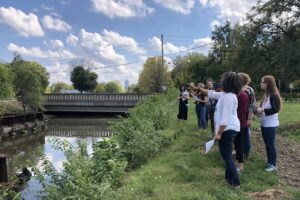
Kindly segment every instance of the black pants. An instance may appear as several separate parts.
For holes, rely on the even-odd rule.
[[[188,114],[188,104],[187,106],[188,101],[187,100],[185,101],[179,100],[179,112],[177,116],[178,119],[187,120]]]
[[[233,159],[232,155],[233,143],[235,138],[237,134],[237,132],[232,130],[227,130],[222,133],[221,139],[218,144],[219,144],[220,153],[224,161],[226,167],[225,174],[225,178],[229,184],[236,186],[236,185],[240,185],[239,177]]]
[[[240,132],[239,131],[234,141],[235,148],[236,152],[236,160],[240,163],[244,163],[245,147],[245,135],[248,128],[244,127],[241,127]]]
[[[211,131],[213,134],[215,129],[214,128],[214,111],[216,110],[212,109],[208,109],[208,117],[210,120]]]

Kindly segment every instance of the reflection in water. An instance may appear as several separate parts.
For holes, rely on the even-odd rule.
[[[53,149],[51,145],[51,140],[55,138],[66,140],[71,144],[75,146],[83,142],[87,143],[87,150],[88,154],[92,154],[92,145],[94,142],[102,140],[103,137],[107,137],[112,133],[106,128],[111,124],[116,122],[117,118],[101,118],[97,117],[89,118],[78,118],[52,118],[48,120],[46,133],[32,133],[12,138],[3,139],[0,143],[0,153],[6,153],[8,157],[7,163],[11,179],[14,177],[17,170],[21,170],[23,166],[30,168],[35,166],[39,168],[41,167],[41,159],[44,154],[52,163],[55,168],[60,172],[63,170],[63,163],[66,159],[63,153],[60,151]],[[42,188],[38,181],[34,177],[28,182],[28,186],[21,192],[22,198],[31,200],[38,199],[38,193]]]

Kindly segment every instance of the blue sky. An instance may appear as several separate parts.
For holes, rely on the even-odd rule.
[[[69,83],[71,67],[71,63],[77,60],[84,59],[99,76],[98,82],[106,82],[116,80],[123,84],[126,79],[131,83],[136,83],[144,61],[149,56],[160,55],[161,47],[160,35],[163,33],[165,57],[169,64],[169,69],[173,69],[171,61],[173,57],[197,51],[207,55],[211,43],[210,36],[214,26],[221,24],[226,20],[234,22],[242,22],[246,12],[256,4],[256,0],[55,0],[28,0],[24,1],[16,0],[0,0],[0,30],[1,34],[0,47],[0,60],[4,62],[11,62],[14,50],[21,53],[24,59],[37,61],[45,67],[50,74],[50,82],[63,81]]]

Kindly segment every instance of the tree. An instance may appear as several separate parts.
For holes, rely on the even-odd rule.
[[[0,99],[4,99],[9,98],[13,96],[13,85],[12,80],[13,82],[13,74],[11,70],[5,65],[0,63]]]
[[[163,64],[163,67],[161,61],[161,57],[149,57],[144,65],[143,70],[139,77],[138,83],[138,87],[140,91],[140,92],[144,92],[148,93],[153,92],[162,92],[162,86],[171,87],[172,85],[171,73],[169,71],[168,73],[167,65]]]
[[[192,53],[185,56],[180,56],[176,57],[173,61],[174,65],[174,68],[171,73],[172,79],[176,87],[178,87],[181,85],[186,84],[193,81],[194,82],[204,81],[205,79],[209,77],[209,65],[208,58],[205,56],[201,54],[197,53]]]
[[[31,62],[23,60],[20,54],[14,53],[14,58],[12,62],[8,64],[8,66],[14,74],[13,84],[16,97],[20,99],[22,102],[24,110],[25,112],[25,105],[28,105],[35,109],[41,104],[42,98],[41,94],[44,92],[47,87],[49,75],[44,67],[36,62]]]
[[[71,85],[69,85],[61,81],[62,82],[57,82],[52,84],[51,87],[51,93],[60,93],[62,89],[63,90],[71,90],[75,88]]]
[[[190,66],[189,64],[190,60],[185,56],[186,57],[180,56],[178,56],[174,58],[172,62],[173,62],[174,66],[173,70],[171,72],[171,77],[173,81],[175,86],[178,87],[181,85],[185,84],[191,81],[190,78],[189,68]]]
[[[32,71],[34,73],[38,75],[40,83],[41,83],[42,88],[42,92],[44,92],[49,84],[49,74],[46,69],[46,68],[43,67],[43,66],[36,62],[32,61],[27,63],[29,64],[28,65]]]
[[[84,91],[92,91],[96,88],[97,84],[97,80],[98,76],[96,73],[90,72],[90,70],[83,69],[85,68],[81,66],[76,66],[71,73],[71,81],[73,84],[74,88],[78,90],[82,93]]]
[[[111,93],[118,93],[122,92],[122,87],[119,83],[115,81],[110,81],[112,82],[108,82],[105,86],[105,88],[106,92]]]
[[[102,93],[106,92],[106,85],[103,81],[103,83],[98,83],[95,89],[95,93]]]
[[[34,108],[38,107],[40,105],[42,98],[41,99],[42,90],[42,86],[38,75],[33,72],[32,72],[30,67],[26,65],[19,65],[19,66],[15,68],[14,75],[14,81],[13,81],[15,89],[16,96],[22,101],[24,112],[25,110],[25,105],[28,105]]]
[[[129,85],[127,91],[127,93],[138,93],[139,91],[138,84],[135,84],[133,83]]]
[[[41,84],[41,91],[44,92],[49,84],[49,74],[45,68],[40,64],[34,61],[26,61],[22,59],[21,55],[15,52],[14,55],[13,61],[9,65],[13,72],[15,68],[21,65],[23,66],[26,65],[30,71],[31,71],[36,75],[37,75],[39,80]]]

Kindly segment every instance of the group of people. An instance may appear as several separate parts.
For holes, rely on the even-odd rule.
[[[249,154],[250,148],[250,129],[253,115],[260,117],[262,136],[265,144],[267,156],[266,171],[271,172],[277,170],[276,164],[277,154],[275,142],[276,132],[279,123],[278,114],[282,106],[282,101],[274,77],[270,75],[262,77],[260,86],[264,93],[260,103],[256,104],[256,100],[254,90],[249,85],[251,81],[250,76],[244,73],[227,72],[222,75],[220,82],[214,85],[212,79],[208,79],[206,88],[201,82],[196,85],[192,83],[187,86],[180,87],[179,106],[179,112],[177,116],[178,119],[187,120],[188,112],[188,100],[193,100],[195,104],[195,108],[197,115],[199,129],[206,129],[208,118],[211,122],[211,129],[214,135],[214,139],[218,141],[220,153],[224,161],[226,167],[225,174],[226,181],[234,188],[240,188],[240,183],[238,173],[244,171],[244,163]],[[236,153],[235,157],[236,165],[233,157],[233,147]]]
[[[206,88],[209,90],[221,91],[221,83],[218,83],[214,84],[212,79],[210,78],[208,79],[207,80],[207,86],[203,83],[197,83],[197,85],[183,85],[180,87],[179,106],[179,111],[177,117],[179,119],[183,120],[187,120],[188,116],[188,106],[189,108],[188,100],[193,100],[195,105],[195,110],[197,117],[198,129],[200,130],[204,130],[207,128],[208,124],[208,120],[210,120],[212,134],[214,135],[214,114],[215,108],[217,101],[216,99],[209,99],[206,94],[202,93],[198,90],[196,89],[201,88]]]

